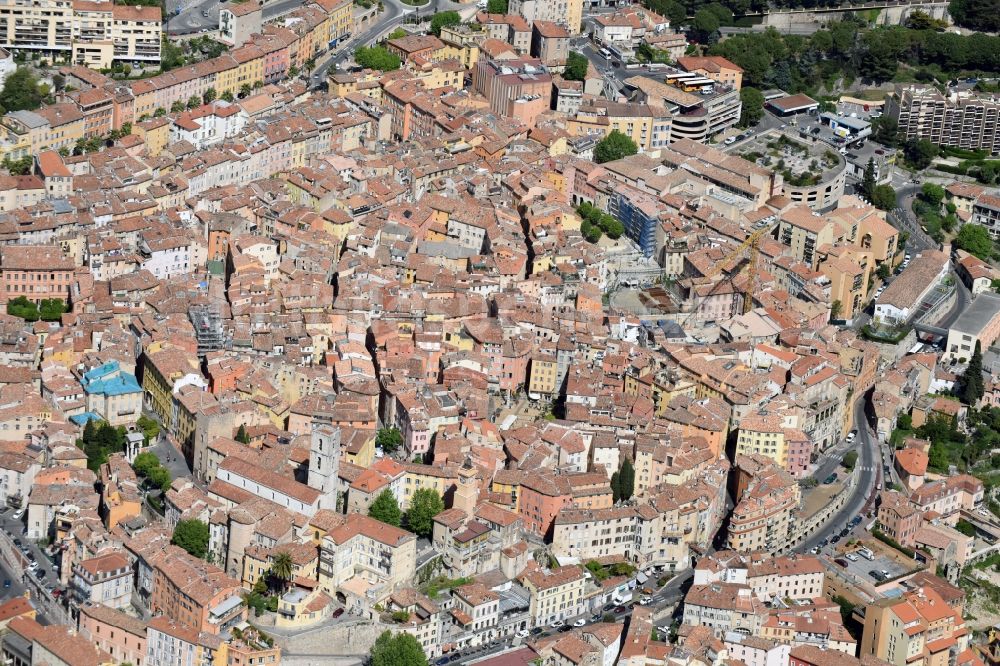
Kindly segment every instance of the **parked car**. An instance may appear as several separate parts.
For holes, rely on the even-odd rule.
[[[435,662],[435,666],[443,666],[449,662],[450,658],[448,656],[444,656],[440,658]]]
[[[859,560],[859,559],[858,555],[852,552],[853,553],[848,553],[844,556],[848,561],[855,562]]]
[[[585,626],[586,622],[585,620],[581,618],[573,622],[573,627],[581,627]]]
[[[12,517],[16,520],[20,520],[24,514],[24,509],[22,508],[17,511]]]
[[[517,637],[522,638],[527,638],[530,634],[529,630],[524,629],[517,632]]]
[[[341,616],[345,612],[345,608],[337,608],[333,613],[331,618],[335,619]]]
[[[836,473],[833,473],[824,479],[823,483],[828,485],[834,483],[837,479],[838,478]]]
[[[556,620],[549,624],[550,629],[551,628],[558,628],[563,626],[564,622],[560,620]]]
[[[4,579],[4,583],[3,585],[5,589],[10,588],[11,586],[11,580],[9,579]]]
[[[848,567],[848,563],[845,559],[841,558],[837,558],[833,561],[840,566],[846,568]]]

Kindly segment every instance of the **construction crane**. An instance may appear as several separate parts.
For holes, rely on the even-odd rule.
[[[748,279],[742,291],[743,301],[743,314],[749,313],[753,306],[753,300],[756,278],[756,272],[760,241],[774,229],[778,220],[773,220],[754,231],[736,248],[728,253],[707,272],[706,277],[713,277],[723,272],[721,267],[742,256],[744,252],[748,252],[748,262],[744,267],[731,273],[727,276],[730,281],[746,270]],[[685,319],[681,327],[686,325],[689,319],[700,309],[702,302],[712,294],[720,282],[716,283],[708,294],[699,298],[695,306]]]

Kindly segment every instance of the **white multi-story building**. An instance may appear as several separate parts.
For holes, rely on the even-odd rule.
[[[29,3],[22,0],[0,0],[0,46],[10,50],[39,52],[50,57],[70,57],[73,63],[95,68],[110,68],[114,62],[155,65],[159,63],[162,31],[160,7],[115,5],[111,2],[52,0],[36,0]]]

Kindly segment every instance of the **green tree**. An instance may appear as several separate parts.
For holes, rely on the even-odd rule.
[[[238,429],[234,440],[244,444],[249,445],[251,441],[246,428],[244,424],[241,424]]]
[[[428,666],[428,662],[422,647],[418,640],[410,634],[403,632],[393,635],[391,631],[385,630],[377,639],[371,651],[369,660],[370,666]]]
[[[896,207],[896,191],[889,185],[877,185],[873,192],[869,203],[882,210],[891,210]]]
[[[994,0],[951,0],[949,4],[949,14],[958,25],[983,33],[995,33],[1000,32],[1000,12]]]
[[[248,96],[252,91],[251,85],[247,83],[243,83],[240,88],[239,95],[240,98],[244,98]]]
[[[65,89],[65,76],[59,73],[52,74],[52,83],[54,91],[60,92]]]
[[[613,497],[613,502],[616,503],[622,498],[621,489],[621,475],[619,471],[615,471],[612,475],[610,481],[610,485]]]
[[[849,470],[853,470],[856,464],[858,458],[858,454],[855,450],[851,450],[846,453],[841,462],[842,462],[843,466]]]
[[[142,432],[147,443],[152,440],[154,440],[159,435],[160,429],[159,422],[144,415],[141,415],[137,420],[136,424]]]
[[[617,130],[614,130],[595,145],[594,152],[594,162],[600,164],[621,159],[627,156],[634,155],[638,152],[638,147],[631,138]]]
[[[133,463],[133,467],[137,475],[144,477],[148,477],[151,470],[160,467],[160,462],[156,455],[150,452],[142,452],[137,455]]]
[[[5,79],[3,87],[0,91],[0,106],[6,112],[22,110],[34,110],[39,108],[44,100],[46,94],[33,71],[27,67],[19,67]]]
[[[169,489],[172,482],[172,477],[170,471],[164,467],[158,466],[150,470],[148,477],[151,483],[158,487],[162,492],[166,492]]]
[[[842,313],[843,307],[843,303],[839,300],[835,300],[831,303],[830,314],[830,320],[839,320]]]
[[[920,198],[936,210],[940,208],[945,196],[945,192],[944,188],[933,183],[924,183],[921,189]]]
[[[25,321],[32,322],[38,321],[39,317],[39,313],[38,306],[24,296],[19,296],[7,302],[6,310],[9,315],[15,316],[24,319]]]
[[[390,454],[394,453],[403,443],[403,439],[399,430],[393,426],[389,428],[382,428],[378,430],[376,437],[376,446],[382,449],[385,453]]]
[[[691,24],[691,29],[689,34],[699,43],[706,44],[710,42],[718,31],[721,25],[718,15],[709,8],[702,8],[695,13]]]
[[[589,63],[588,59],[582,54],[576,51],[572,51],[568,54],[566,67],[563,73],[563,77],[567,80],[578,81],[583,81],[586,77],[588,69]]]
[[[406,513],[406,523],[409,530],[419,536],[427,537],[431,536],[433,529],[433,518],[445,509],[443,500],[436,490],[432,488],[420,488],[415,491],[410,502],[410,507]]]
[[[938,147],[927,139],[909,139],[903,145],[904,156],[911,166],[918,170],[922,170],[929,167],[933,160],[938,154]]]
[[[232,92],[227,90],[219,97],[224,101],[231,103],[235,102],[235,97]]]
[[[202,102],[207,105],[214,101],[217,97],[217,92],[214,87],[210,87],[203,93],[202,98]]]
[[[401,28],[395,28],[387,37],[389,40],[402,38],[408,36],[409,33],[405,30]]]
[[[208,551],[209,535],[209,525],[197,519],[180,520],[175,528],[171,539],[171,543],[182,548],[192,556],[203,559]]]
[[[875,164],[873,158],[869,158],[864,171],[860,189],[865,198],[871,200],[877,185],[875,173]]]
[[[294,563],[290,554],[287,550],[283,550],[276,553],[272,558],[270,570],[270,576],[279,582],[282,590],[284,590],[293,577],[294,567]]]
[[[988,231],[983,226],[972,223],[966,223],[961,228],[953,241],[953,245],[958,248],[968,252],[983,260],[988,260],[993,253],[993,243]]]
[[[401,62],[398,56],[388,51],[385,47],[379,46],[372,47],[360,47],[355,51],[354,58],[360,67],[382,71],[393,71],[399,69]]]
[[[740,91],[740,97],[742,105],[741,115],[739,123],[741,127],[746,128],[757,124],[763,116],[765,99],[759,88],[749,87],[742,87]]]
[[[908,413],[903,412],[897,418],[896,427],[903,430],[912,430],[912,416]]]
[[[187,102],[186,107],[189,110],[196,108],[202,104],[202,99],[196,95],[192,95]]]
[[[41,320],[46,321],[59,321],[67,309],[62,299],[55,298],[53,299],[43,299],[39,304],[38,308]]]
[[[508,0],[488,0],[487,7],[487,12],[493,14],[507,14],[508,10]]]
[[[446,11],[436,13],[432,18],[430,26],[430,32],[436,36],[439,36],[442,28],[449,26],[457,25],[461,23],[461,15],[455,11]]]
[[[172,113],[179,113],[185,111],[185,104],[179,100],[172,103],[170,111]]]
[[[888,115],[884,115],[872,120],[872,138],[877,142],[890,147],[895,147],[899,140],[898,122],[892,117]]]
[[[980,342],[977,340],[974,351],[967,368],[962,377],[961,386],[961,400],[971,407],[975,407],[984,394],[984,388],[982,358]]]
[[[620,486],[621,498],[627,500],[631,498],[634,492],[635,471],[632,463],[630,459],[626,458],[622,462],[619,470],[620,480]]]
[[[395,497],[392,492],[388,490],[384,490],[378,496],[369,508],[368,515],[384,523],[399,527],[401,523],[402,513]]]

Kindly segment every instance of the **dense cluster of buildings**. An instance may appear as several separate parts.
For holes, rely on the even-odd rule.
[[[337,630],[343,613],[416,638],[429,657],[510,641],[499,663],[594,666],[741,662],[749,666],[981,666],[961,614],[965,594],[947,581],[973,557],[973,541],[954,527],[985,503],[984,485],[972,476],[929,471],[929,442],[910,437],[892,461],[898,490],[859,487],[857,470],[835,492],[872,494],[870,512],[886,539],[921,553],[923,566],[886,586],[851,579],[824,553],[794,554],[791,548],[824,525],[816,516],[844,496],[810,482],[867,410],[882,441],[905,413],[916,427],[937,413],[963,420],[966,407],[942,397],[976,341],[987,347],[1000,335],[1000,304],[987,263],[928,249],[906,262],[904,241],[882,212],[853,195],[821,203],[790,194],[781,174],[706,144],[739,119],[742,70],[723,58],[680,56],[670,75],[627,78],[628,93],[610,97],[593,67],[580,82],[563,78],[571,36],[579,32],[582,3],[512,0],[509,15],[478,13],[472,23],[387,40],[400,70],[334,72],[325,92],[288,76],[348,34],[351,3],[321,0],[267,25],[255,3],[225,3],[220,10],[222,38],[233,47],[221,57],[124,85],[85,67],[118,55],[101,41],[71,43],[76,64],[63,70],[74,89],[52,106],[5,115],[4,155],[34,159],[29,176],[0,175],[0,301],[12,306],[0,319],[0,500],[22,512],[26,539],[47,544],[59,577],[35,591],[71,610],[72,625],[40,622],[33,606],[19,596],[0,606],[2,649],[12,664],[279,664],[282,643],[253,627],[257,594],[277,634]],[[874,302],[877,322],[905,327],[954,269],[976,297],[969,310],[950,325],[945,353],[866,339],[848,323],[874,300],[884,267],[899,274]],[[664,18],[631,7],[599,19],[599,40],[622,47],[673,48]],[[444,508],[421,535],[375,518],[387,501],[408,512],[425,489],[440,495]],[[692,577],[673,637],[648,595],[673,575]],[[184,469],[161,494],[149,492],[146,451],[183,458]],[[616,129],[635,140],[640,153],[601,164],[592,161],[594,143]],[[996,203],[984,192],[956,186],[948,192],[969,220]],[[200,521],[208,529],[202,557],[171,541],[183,521]],[[58,150],[123,127],[129,132],[99,151],[76,155]],[[623,236],[593,241],[587,210],[620,222]],[[25,317],[31,303],[49,313],[54,299],[66,310],[59,316]],[[855,617],[844,618],[834,594],[858,600]],[[604,612],[640,600],[609,623]],[[223,98],[186,106],[210,89]],[[91,11],[77,1],[59,11]]]

